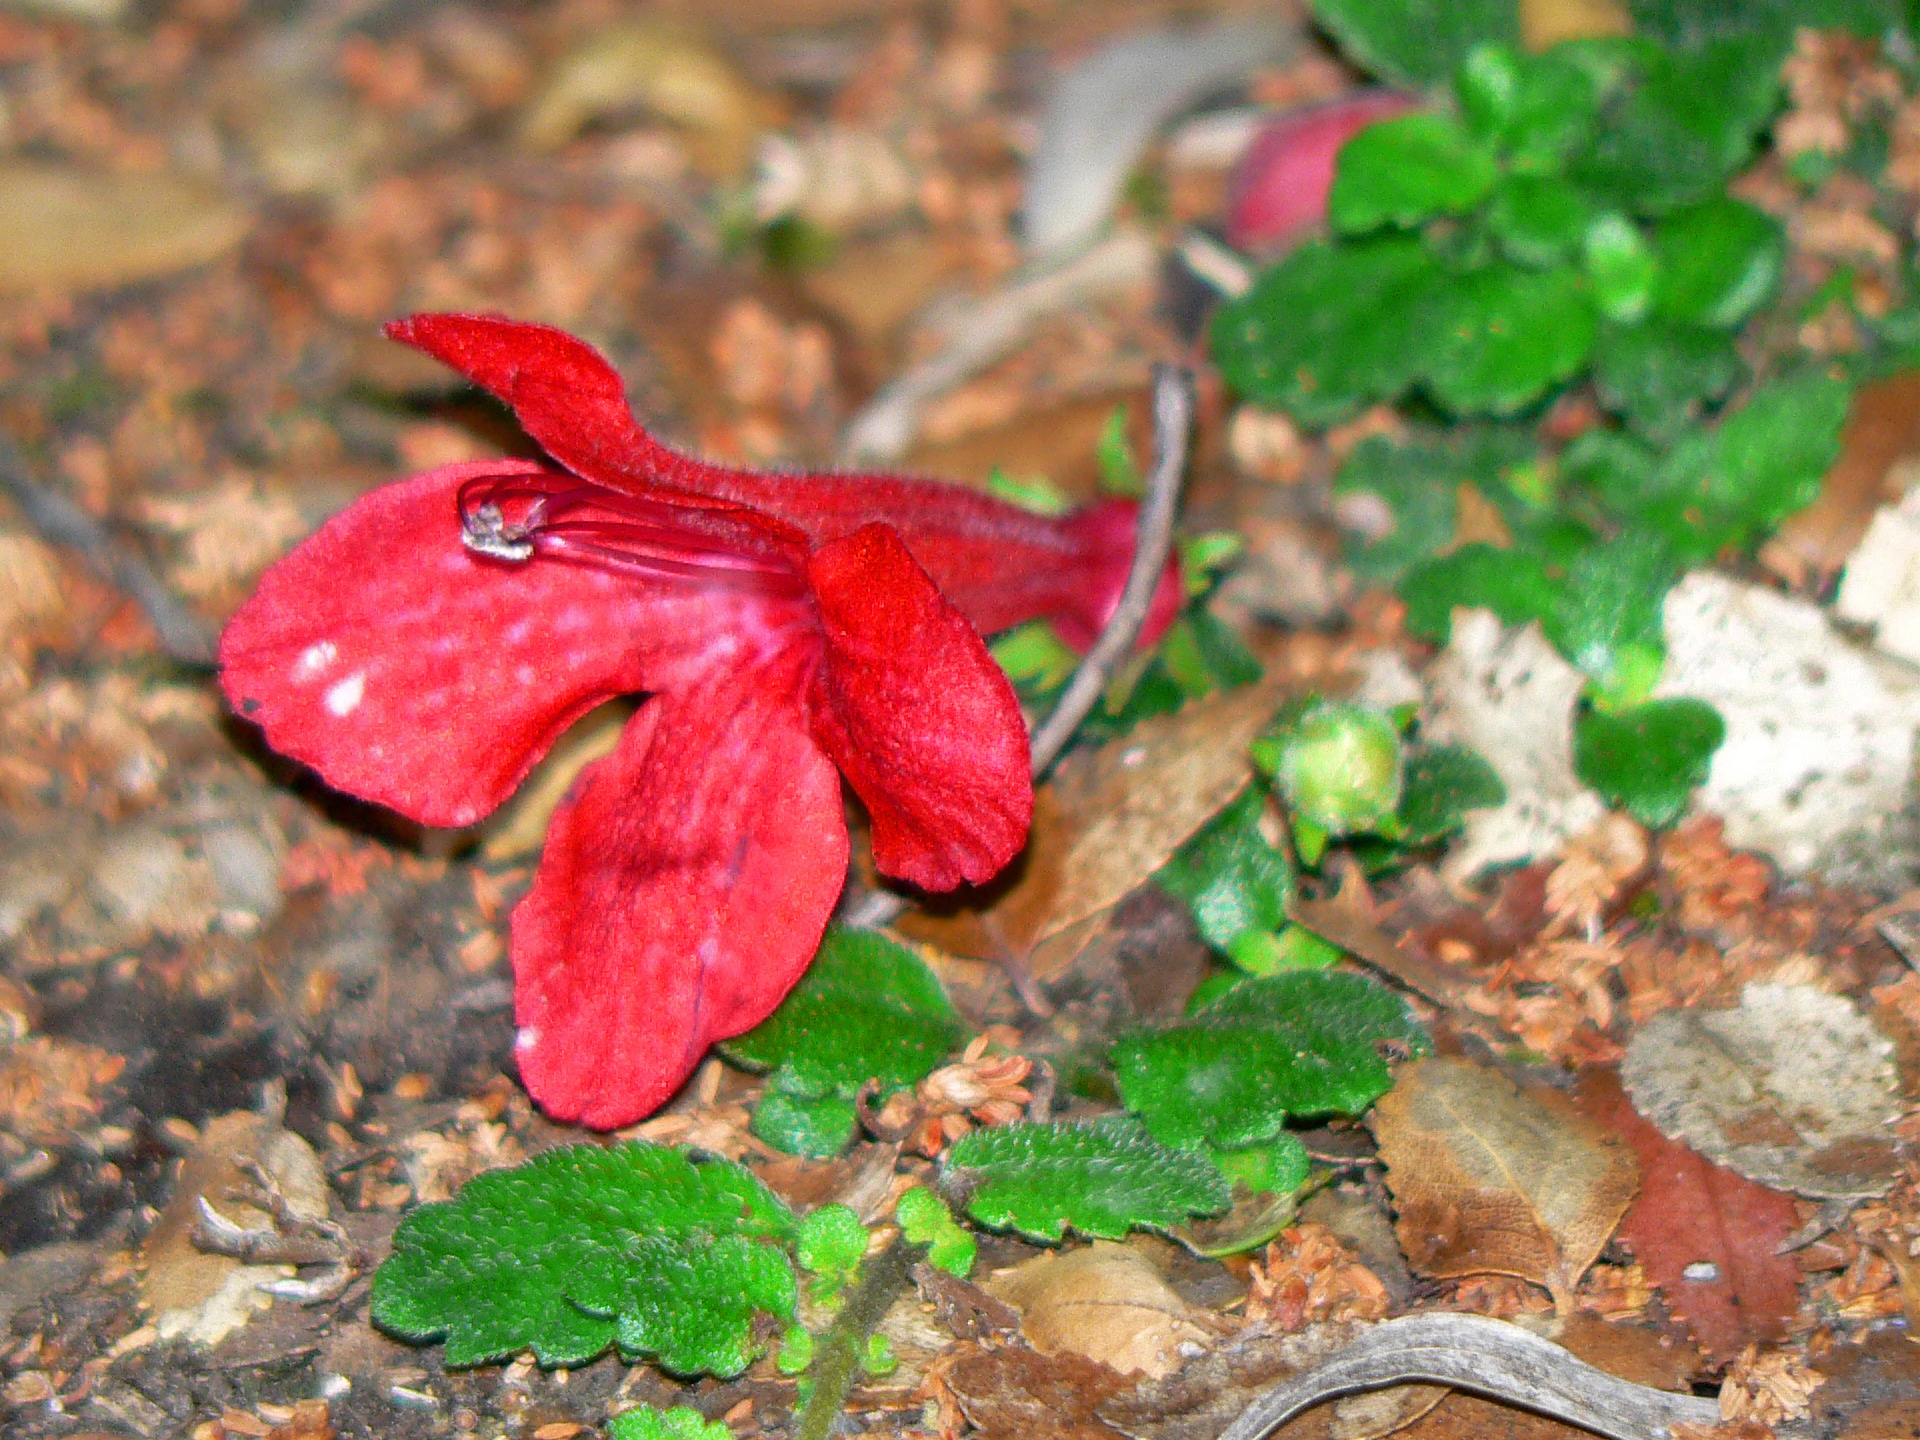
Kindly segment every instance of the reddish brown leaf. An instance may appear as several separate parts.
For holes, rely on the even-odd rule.
[[[1774,1252],[1799,1223],[1795,1201],[1710,1162],[1689,1147],[1668,1139],[1635,1111],[1612,1068],[1585,1072],[1577,1091],[1581,1109],[1625,1139],[1640,1160],[1642,1191],[1622,1223],[1619,1236],[1661,1291],[1675,1314],[1690,1326],[1703,1349],[1721,1361],[1732,1359],[1749,1343],[1780,1339],[1799,1304],[1799,1270],[1790,1258]]]

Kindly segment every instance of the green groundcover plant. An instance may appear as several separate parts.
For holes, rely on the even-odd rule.
[[[1367,502],[1349,513],[1387,517],[1353,538],[1348,557],[1357,575],[1401,594],[1413,632],[1444,643],[1455,607],[1485,607],[1510,624],[1534,622],[1589,681],[1574,748],[1581,778],[1652,826],[1676,820],[1724,733],[1718,718],[1697,702],[1650,699],[1663,669],[1662,597],[1687,569],[1745,555],[1814,496],[1836,453],[1855,378],[1908,354],[1912,319],[1904,310],[1867,325],[1864,348],[1845,367],[1804,355],[1793,343],[1795,305],[1821,308],[1832,296],[1787,297],[1785,236],[1775,219],[1729,193],[1728,182],[1757,156],[1781,98],[1778,70],[1798,25],[1843,25],[1876,37],[1905,22],[1899,7],[1871,4],[1637,4],[1633,37],[1573,40],[1534,55],[1519,49],[1517,6],[1485,0],[1445,7],[1409,0],[1321,0],[1316,14],[1355,59],[1388,80],[1427,89],[1425,108],[1366,128],[1341,150],[1328,208],[1329,237],[1294,250],[1215,317],[1213,354],[1235,390],[1312,428],[1332,427],[1382,403],[1399,410],[1402,433],[1363,440],[1336,475],[1336,493]],[[1602,416],[1565,443],[1542,420],[1584,395]],[[1459,533],[1463,497],[1485,502],[1504,534],[1498,545]],[[1871,170],[1875,137],[1866,134],[1855,158]]]

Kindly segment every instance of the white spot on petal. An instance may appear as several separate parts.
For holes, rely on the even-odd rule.
[[[521,1051],[529,1051],[536,1047],[540,1038],[540,1031],[535,1027],[523,1027],[516,1032],[515,1041],[515,1049]]]
[[[334,642],[323,640],[307,647],[300,655],[293,671],[293,680],[297,683],[316,679],[336,661],[338,652]]]
[[[336,717],[344,718],[352,713],[362,702],[365,692],[365,671],[358,671],[328,688],[323,697],[325,708]]]

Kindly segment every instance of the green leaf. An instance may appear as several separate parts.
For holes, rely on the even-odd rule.
[[[1157,659],[1188,700],[1202,697],[1218,689],[1228,689],[1257,682],[1263,675],[1262,666],[1231,629],[1202,605],[1190,606],[1167,631]]]
[[[607,1428],[609,1440],[732,1440],[728,1425],[720,1421],[709,1422],[697,1411],[681,1405],[663,1412],[644,1405],[623,1412],[610,1420]]]
[[[1268,802],[1265,787],[1250,783],[1240,796],[1180,848],[1156,876],[1161,888],[1188,904],[1202,938],[1224,952],[1243,931],[1274,931],[1284,924],[1294,878],[1286,852],[1267,841],[1259,826]]]
[[[1684,815],[1691,792],[1709,778],[1712,756],[1724,738],[1724,721],[1710,705],[1687,697],[1652,701],[1611,714],[1594,708],[1577,718],[1574,735],[1574,755],[1576,775],[1614,805],[1624,807],[1650,829],[1668,826]]]
[[[973,1236],[956,1222],[945,1204],[930,1190],[923,1186],[915,1186],[904,1193],[896,1203],[895,1216],[907,1244],[928,1245],[928,1263],[959,1278],[966,1278],[976,1258],[977,1246]]]
[[[1096,448],[1096,454],[1102,491],[1109,494],[1136,497],[1144,494],[1146,486],[1127,433],[1128,413],[1125,404],[1116,405],[1103,424]]]
[[[1604,690],[1617,687],[1628,673],[1639,676],[1640,656],[1662,656],[1662,601],[1681,571],[1676,559],[1658,536],[1631,530],[1578,556],[1571,566],[1557,604],[1544,625],[1549,641]]]
[[[1047,620],[1032,620],[1001,634],[989,646],[990,653],[1016,687],[1044,693],[1056,689],[1065,684],[1078,664],[1079,655],[1062,641]]]
[[[1806,506],[1818,495],[1822,480],[1839,453],[1840,437],[1852,398],[1849,386],[1822,374],[1769,384],[1754,392],[1743,407],[1720,424],[1704,483],[1704,499],[1758,529],[1768,529]]]
[[[1391,1074],[1377,1047],[1385,1042],[1424,1049],[1426,1036],[1398,997],[1364,977],[1339,972],[1304,970],[1243,980],[1221,992],[1187,1019],[1159,1029],[1131,1031],[1115,1042],[1111,1054],[1121,1097],[1157,1140],[1184,1150],[1207,1146],[1230,1151],[1268,1142],[1280,1134],[1289,1116],[1360,1113],[1391,1086]]]
[[[1262,275],[1246,295],[1221,307],[1212,326],[1213,356],[1234,388],[1257,403],[1280,407],[1304,424],[1321,427],[1348,418],[1365,404],[1395,397],[1409,385],[1421,358],[1417,333],[1437,269],[1418,237],[1387,234],[1355,243],[1304,245]]]
[[[1667,215],[1654,230],[1653,250],[1659,261],[1660,277],[1654,295],[1659,314],[1676,322],[1731,330],[1737,327],[1770,298],[1779,283],[1784,262],[1784,240],[1779,224],[1767,214],[1723,194]]]
[[[1682,52],[1643,42],[1615,46],[1616,55],[1630,56],[1631,79],[1605,111],[1592,143],[1570,161],[1569,176],[1611,203],[1638,215],[1658,214],[1713,194],[1751,155],[1760,130],[1772,114],[1778,98],[1777,59],[1770,41],[1731,35]]]
[[[1520,40],[1519,0],[1314,0],[1314,14],[1356,62],[1385,80],[1418,87],[1449,79],[1475,43],[1489,40],[1517,46]]]
[[[975,1130],[954,1144],[947,1157],[946,1184],[967,1194],[966,1212],[987,1226],[1012,1229],[1034,1239],[1057,1243],[1068,1228],[1092,1237],[1118,1239],[1134,1228],[1166,1229],[1196,1215],[1217,1213],[1229,1204],[1229,1186],[1209,1159],[1160,1146],[1135,1120],[1118,1117],[1082,1124],[1011,1124]]]
[[[1209,1149],[1209,1156],[1229,1180],[1255,1194],[1261,1193],[1290,1195],[1308,1180],[1311,1172],[1311,1159],[1303,1142],[1290,1132],[1282,1131],[1264,1144],[1231,1150]]]
[[[830,929],[812,966],[775,1012],[758,1027],[725,1043],[723,1052],[744,1065],[773,1072],[763,1111],[781,1094],[794,1102],[779,1118],[780,1132],[823,1133],[844,1112],[850,1132],[852,1098],[869,1079],[878,1081],[883,1095],[921,1080],[963,1039],[966,1030],[934,975],[908,947],[870,930]],[[843,1108],[822,1113],[800,1101],[838,1101]],[[815,1147],[797,1153],[819,1154]]]
[[[678,1374],[735,1375],[746,1367],[761,1348],[754,1335],[756,1318],[763,1313],[790,1319],[797,1296],[791,1264],[783,1250],[732,1234],[691,1243],[653,1236],[632,1242],[623,1253],[599,1252],[583,1261],[570,1282],[570,1295],[584,1310],[613,1319],[617,1346],[628,1356],[653,1355],[662,1368]]]
[[[1460,273],[1434,299],[1431,309],[1432,338],[1421,377],[1440,404],[1457,413],[1510,415],[1540,398],[1586,365],[1597,331],[1597,317],[1576,273],[1567,267],[1539,272],[1501,264]]]
[[[1359,234],[1387,225],[1410,228],[1439,215],[1462,214],[1476,205],[1491,189],[1499,173],[1492,155],[1468,136],[1455,121],[1439,114],[1415,113],[1376,123],[1355,134],[1340,151],[1327,209],[1329,222],[1338,233]]]
[[[1539,269],[1576,258],[1595,214],[1593,202],[1582,190],[1563,179],[1551,176],[1507,175],[1498,183],[1487,208],[1487,224],[1505,254],[1516,262]]]
[[[1636,224],[1618,212],[1607,212],[1593,221],[1583,237],[1584,269],[1597,306],[1604,318],[1619,324],[1629,324],[1643,317],[1651,303],[1659,265]]]
[[[820,1294],[835,1294],[851,1280],[866,1252],[869,1235],[855,1211],[843,1204],[828,1204],[813,1210],[802,1220],[796,1236],[795,1257],[801,1267],[817,1277]]]
[[[1642,507],[1666,491],[1660,456],[1643,442],[1619,431],[1597,428],[1582,433],[1562,453],[1559,469],[1564,482],[1590,490],[1611,512],[1623,515],[1636,515]]]
[[[1670,444],[1687,425],[1698,419],[1703,404],[1723,399],[1747,372],[1728,333],[1700,327],[1656,320],[1635,326],[1603,329],[1594,359],[1595,386],[1602,404],[1625,419],[1635,432],[1658,444]]]
[[[1506,802],[1506,789],[1497,772],[1476,753],[1463,747],[1435,746],[1414,749],[1406,761],[1400,814],[1400,843],[1412,848],[1433,844],[1462,827],[1467,811],[1498,806]]]
[[[770,1083],[753,1113],[749,1128],[753,1135],[785,1153],[823,1160],[839,1154],[854,1137],[858,1119],[855,1099],[837,1091],[822,1095],[792,1092],[777,1080]]]
[[[1335,478],[1334,491],[1343,496],[1373,495],[1391,514],[1391,531],[1349,549],[1348,562],[1360,579],[1390,584],[1409,567],[1447,547],[1453,537],[1458,486],[1466,481],[1497,504],[1512,496],[1538,459],[1533,436],[1517,427],[1458,427],[1443,441],[1401,443],[1384,436],[1370,437],[1357,446]]]
[[[1462,111],[1476,136],[1498,148],[1515,171],[1532,174],[1552,170],[1588,136],[1596,120],[1601,88],[1593,72],[1554,50],[1538,56],[1525,55],[1508,46],[1487,43],[1470,50],[1454,81]]]
[[[1491,609],[1505,624],[1518,625],[1548,616],[1559,602],[1560,584],[1549,577],[1544,561],[1533,553],[1473,543],[1411,568],[1396,589],[1407,606],[1406,627],[1414,634],[1444,644],[1450,636],[1451,616],[1456,607]]]
[[[792,1267],[780,1245],[793,1234],[794,1218],[783,1204],[741,1165],[717,1161],[696,1166],[680,1151],[636,1142],[608,1148],[583,1145],[554,1149],[519,1167],[489,1171],[473,1179],[454,1200],[423,1205],[405,1217],[373,1282],[373,1317],[383,1328],[415,1342],[444,1335],[447,1364],[464,1367],[531,1348],[543,1365],[580,1365],[617,1341],[630,1354],[654,1354],[663,1366],[681,1373],[737,1373],[752,1357],[754,1312],[791,1315],[795,1297]],[[685,1323],[663,1316],[651,1297],[670,1294],[684,1311]]]

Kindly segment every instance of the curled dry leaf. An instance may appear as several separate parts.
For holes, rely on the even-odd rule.
[[[1398,1235],[1415,1269],[1440,1278],[1495,1273],[1517,1276],[1550,1288],[1566,1309],[1575,1286],[1612,1234],[1638,1187],[1638,1167],[1624,1142],[1578,1112],[1564,1096],[1547,1088],[1523,1091],[1499,1072],[1438,1056],[1402,1068],[1395,1087],[1375,1108],[1372,1123],[1399,1214]]]
[[[1803,985],[1750,984],[1736,1009],[1689,1009],[1654,1015],[1628,1044],[1621,1078],[1636,1108],[1663,1133],[1756,1182],[1818,1198],[1868,1197],[1886,1193],[1896,1178],[1896,1159],[1888,1128],[1901,1112],[1891,1042],[1847,1000]]]
[[[1556,920],[1592,928],[1618,895],[1621,887],[1645,867],[1648,857],[1647,833],[1627,814],[1613,812],[1569,841],[1559,864],[1549,874],[1546,885],[1546,906]]]
[[[1667,1138],[1635,1111],[1613,1070],[1593,1069],[1582,1076],[1577,1096],[1584,1112],[1628,1142],[1640,1162],[1643,1189],[1621,1224],[1620,1237],[1661,1292],[1674,1314],[1689,1325],[1702,1347],[1719,1361],[1731,1360],[1749,1343],[1782,1339],[1798,1307],[1800,1271],[1791,1257],[1778,1253],[1780,1245],[1800,1226],[1797,1208],[1791,1196],[1765,1188]]]
[[[1185,1302],[1135,1247],[1098,1240],[1087,1249],[1045,1253],[992,1280],[987,1293],[1021,1310],[1022,1330],[1030,1344],[1046,1355],[1072,1351],[1123,1374],[1140,1373],[1157,1380],[1178,1369],[1184,1357],[1215,1339],[1221,1322]]]

